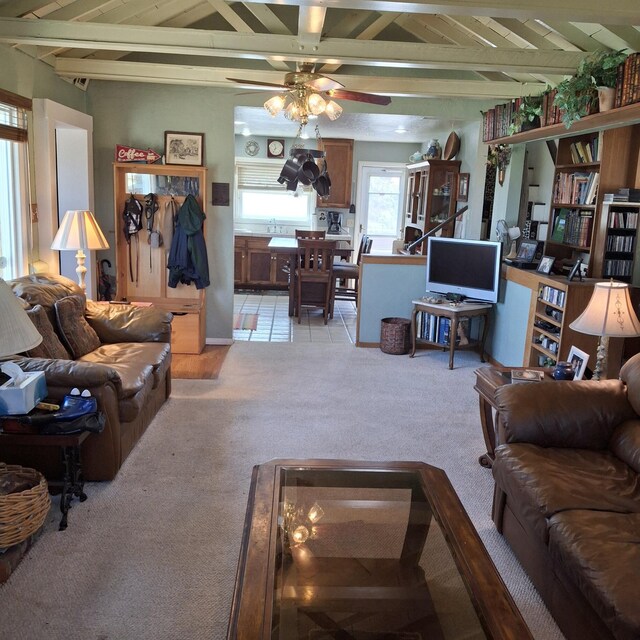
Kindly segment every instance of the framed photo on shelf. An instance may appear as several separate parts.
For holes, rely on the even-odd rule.
[[[468,200],[470,173],[459,173],[458,176],[457,201],[464,202]]]
[[[572,345],[568,355],[568,359],[575,373],[574,380],[580,380],[583,378],[589,358],[590,355]]]
[[[545,274],[550,274],[555,260],[554,256],[543,256],[540,261],[537,268],[537,272]]]
[[[204,133],[197,133],[165,131],[165,163],[176,165],[204,166]]]

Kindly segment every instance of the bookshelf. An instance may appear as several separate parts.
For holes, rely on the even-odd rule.
[[[634,268],[636,264],[637,235],[638,219],[640,212],[640,203],[626,202],[607,202],[602,205],[602,217],[606,220],[607,230],[602,275],[606,278],[612,278],[623,282],[632,283],[634,279]]]

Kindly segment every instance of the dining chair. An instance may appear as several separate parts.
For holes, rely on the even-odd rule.
[[[339,262],[333,265],[332,286],[332,295],[330,317],[333,318],[335,300],[354,300],[357,305],[357,300],[360,266],[362,255],[370,253],[373,239],[366,235],[362,235],[355,263]],[[353,287],[348,287],[348,281],[354,281]]]
[[[327,324],[331,309],[333,277],[333,262],[336,245],[336,241],[318,240],[309,240],[299,239],[295,267],[296,301],[295,309],[299,325],[301,321],[301,306],[310,306],[323,308],[324,324]]]

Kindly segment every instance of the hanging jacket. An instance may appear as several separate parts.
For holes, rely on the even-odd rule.
[[[178,283],[188,284],[195,283],[197,289],[205,288],[210,285],[207,252],[203,232],[203,222],[206,217],[194,196],[190,194],[186,198],[178,213],[170,250],[168,262],[169,273],[168,286],[175,289]]]

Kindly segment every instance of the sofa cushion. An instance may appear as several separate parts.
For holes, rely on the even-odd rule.
[[[27,310],[27,313],[35,327],[43,338],[42,342],[34,348],[26,352],[29,357],[41,358],[64,359],[70,359],[70,354],[61,342],[53,327],[45,310],[41,305],[37,304],[32,308]]]
[[[57,300],[54,305],[59,330],[72,356],[77,359],[92,351],[100,346],[99,338],[84,317],[84,310],[85,302],[83,297],[74,295]]]
[[[609,445],[609,449],[621,460],[631,467],[636,473],[640,474],[640,419],[636,419],[626,421],[617,427],[612,436]]]
[[[521,443],[499,446],[496,450],[492,470],[496,483],[509,497],[509,502],[527,522],[539,538],[546,543],[548,539],[547,519],[557,513],[573,509],[589,509],[624,513],[629,512],[640,513],[640,479],[634,471],[609,451],[595,451],[582,449],[563,449],[545,448],[534,445]]]
[[[640,357],[634,356],[627,361],[620,370],[620,378],[627,386],[627,391],[630,404],[632,405],[636,413],[640,415]]]
[[[117,365],[135,362],[151,365],[153,370],[153,389],[157,388],[164,380],[171,363],[171,354],[170,345],[165,343],[148,342],[150,343],[126,343],[104,344],[81,358],[82,361],[104,363],[119,370]]]
[[[555,514],[549,521],[549,549],[553,558],[563,566],[566,572],[618,640],[634,640],[640,637],[640,519],[639,513],[621,513],[575,510]]]

